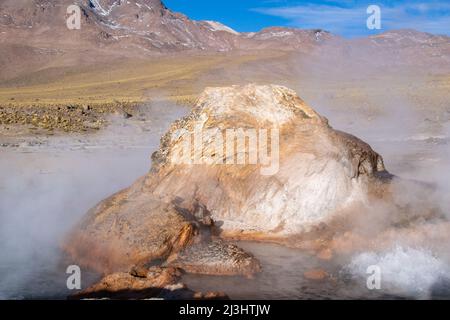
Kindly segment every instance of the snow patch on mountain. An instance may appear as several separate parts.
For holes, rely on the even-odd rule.
[[[108,8],[110,9],[104,9],[100,4],[98,0],[89,0],[90,6],[98,13],[103,16],[107,16],[110,14],[114,7],[115,7],[119,4],[116,2],[115,2]],[[119,3],[120,5],[120,0]]]
[[[207,24],[211,31],[223,31],[231,33],[235,35],[240,35],[240,33],[229,27],[219,22],[213,21],[209,21],[209,20],[207,21],[203,21]]]

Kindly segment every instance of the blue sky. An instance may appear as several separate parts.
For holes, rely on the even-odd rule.
[[[348,37],[358,37],[395,29],[413,29],[438,34],[445,34],[450,35],[450,0],[431,0],[427,1],[421,0],[407,0],[395,1],[391,0],[377,1],[338,0],[330,1],[309,0],[305,1],[289,0],[162,0],[168,7],[175,11],[181,12],[196,20],[214,20],[219,21],[241,32],[257,31],[265,27],[274,26],[281,26],[314,29],[324,29]],[[366,26],[366,21],[369,16],[366,12],[368,5],[378,5],[381,9],[381,30],[369,30]]]

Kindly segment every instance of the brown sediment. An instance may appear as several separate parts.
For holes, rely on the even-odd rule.
[[[313,280],[323,280],[329,277],[328,273],[325,271],[321,269],[314,269],[304,272],[304,276],[306,279]]]

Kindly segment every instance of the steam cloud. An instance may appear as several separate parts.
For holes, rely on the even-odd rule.
[[[70,262],[63,260],[59,247],[66,233],[92,207],[101,200],[133,183],[138,178],[146,174],[151,165],[150,154],[158,147],[160,136],[172,121],[185,114],[186,108],[164,103],[154,103],[142,107],[132,120],[126,121],[119,116],[111,117],[109,128],[91,137],[57,137],[23,143],[19,148],[0,150],[0,298],[59,298],[67,296],[65,271]],[[33,146],[36,141],[41,141],[42,145]],[[82,281],[88,280],[82,277]]]
[[[69,228],[96,202],[130,184],[149,169],[151,151],[157,148],[160,137],[171,121],[187,112],[172,105],[159,105],[143,110],[151,121],[131,126],[119,119],[109,129],[90,140],[80,142],[78,138],[52,141],[49,148],[19,152],[1,151],[0,164],[0,298],[21,298],[33,282],[44,289],[44,295],[55,295],[54,283],[44,284],[40,276],[49,272],[56,276],[59,287],[64,287],[66,265],[61,265],[58,244]],[[426,194],[413,183],[399,183],[394,202],[407,205],[418,215],[431,203],[450,219],[449,196],[450,153],[448,147],[450,128],[449,117],[450,106],[439,105],[436,96],[450,102],[421,76],[424,70],[399,69],[391,70],[383,67],[382,57],[371,58],[371,52],[355,52],[359,59],[348,64],[343,57],[330,57],[319,51],[312,60],[292,59],[276,64],[248,64],[237,70],[222,70],[225,84],[257,81],[263,73],[266,77],[265,81],[283,84],[293,87],[305,101],[329,119],[332,126],[362,138],[384,157],[388,170],[402,178],[426,182],[432,186]],[[449,275],[450,257],[449,242],[437,241],[444,239],[447,229],[438,222],[424,227],[425,222],[420,219],[391,236],[390,246],[381,246],[377,249],[354,253],[340,260],[350,274],[364,279],[366,266],[379,263],[387,275],[385,289],[425,298],[440,277]],[[381,204],[358,216],[354,223],[354,230],[375,238],[391,221],[391,207]],[[422,237],[411,246],[411,235],[422,228],[428,230],[426,234],[438,234],[435,238]],[[200,88],[211,85],[211,77],[206,76],[193,86]],[[296,70],[298,74],[294,81],[284,81],[287,70]],[[401,279],[388,276],[395,273],[400,264],[403,272]],[[418,101],[415,93],[419,90],[421,97]],[[138,114],[133,121],[140,122]],[[28,292],[29,297],[38,293]]]

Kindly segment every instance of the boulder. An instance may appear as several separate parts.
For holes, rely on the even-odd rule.
[[[278,240],[301,235],[330,222],[355,203],[366,202],[382,193],[390,175],[385,169],[382,157],[367,144],[352,135],[333,129],[325,118],[313,110],[290,89],[275,85],[251,85],[220,88],[207,88],[199,98],[196,106],[188,116],[175,122],[161,140],[161,148],[152,155],[153,162],[150,172],[130,187],[103,201],[89,212],[83,221],[76,227],[66,243],[66,248],[76,261],[106,272],[114,272],[142,263],[159,260],[163,264],[172,265],[190,272],[210,274],[251,274],[260,270],[258,262],[252,255],[220,239],[233,237],[243,239]]]
[[[299,234],[333,218],[338,212],[358,201],[367,201],[370,195],[375,195],[390,175],[385,169],[382,157],[367,144],[352,135],[335,130],[328,124],[328,120],[316,112],[297,96],[294,91],[284,87],[273,85],[260,86],[249,85],[206,89],[199,99],[196,107],[187,117],[176,122],[162,139],[161,147],[153,156],[153,166],[150,174],[145,178],[143,191],[168,202],[175,198],[182,199],[184,207],[188,208],[199,201],[211,212],[212,218],[220,224],[222,232],[229,234],[235,233],[266,237],[284,237]],[[217,141],[225,141],[233,133],[247,142],[244,148],[225,143],[217,149]],[[191,152],[185,151],[191,140]]]
[[[173,268],[150,267],[137,273],[134,269],[129,272],[119,272],[108,275],[103,278],[97,283],[79,293],[71,296],[70,299],[74,300],[87,299],[162,299],[166,300],[195,299],[209,300],[214,299],[229,299],[224,293],[216,292],[211,292],[203,293],[190,290],[184,284],[179,282],[181,274],[180,270]]]

